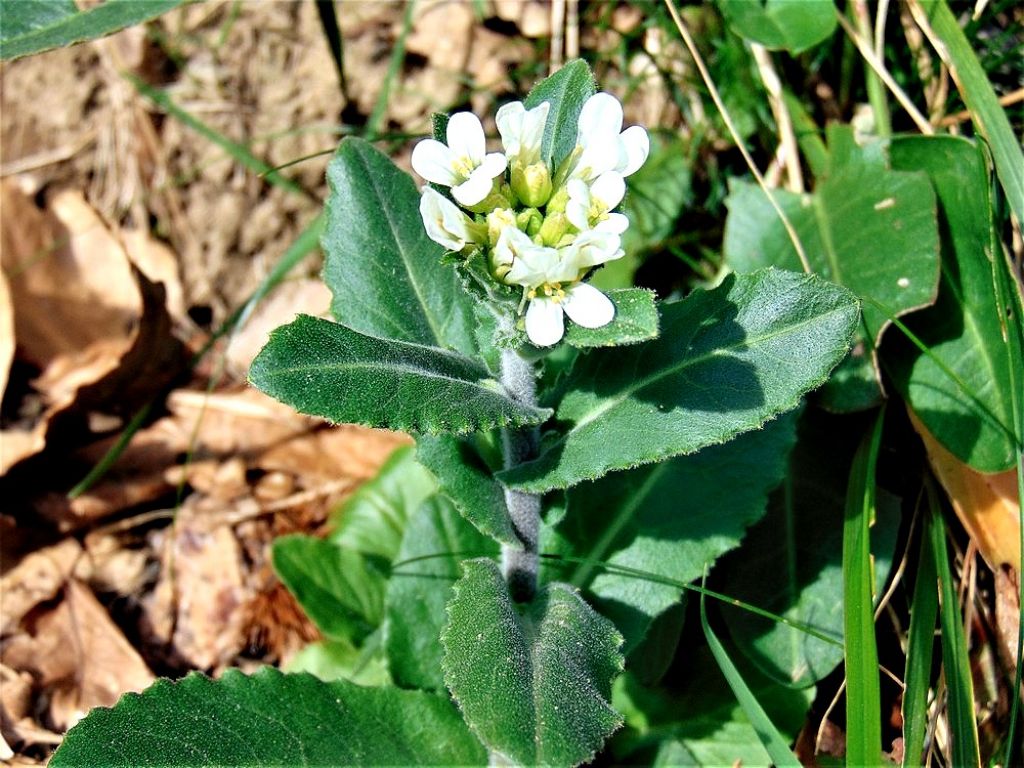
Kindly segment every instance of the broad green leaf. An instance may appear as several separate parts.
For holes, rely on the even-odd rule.
[[[470,441],[450,436],[420,437],[417,443],[416,456],[436,477],[441,490],[455,505],[461,514],[483,534],[503,543],[519,546],[519,540],[512,526],[509,516],[503,489]]]
[[[719,9],[735,32],[748,40],[759,43],[770,49],[784,49],[794,54],[802,52],[831,36],[837,24],[835,7],[832,0],[718,0]]]
[[[460,562],[469,557],[498,555],[498,546],[468,523],[443,496],[435,496],[423,503],[410,521],[396,561],[397,565],[388,584],[385,602],[385,646],[392,675],[399,686],[442,691],[445,686],[442,665],[443,651],[439,637],[447,621],[445,608],[452,595],[452,586],[460,577]],[[402,564],[420,557],[430,558]]]
[[[849,469],[864,424],[860,416],[834,416],[810,407],[799,418],[796,444],[790,455],[786,482],[771,495],[767,515],[749,530],[742,547],[719,562],[714,589],[813,628],[843,642],[842,525]],[[768,676],[790,686],[807,687],[828,676],[842,659],[842,649],[788,626],[737,609],[727,608],[721,611],[736,646]],[[877,595],[889,576],[901,519],[899,499],[880,490],[877,500],[877,516],[870,534]]]
[[[658,335],[658,313],[653,292],[648,290],[635,289],[613,290],[607,294],[615,306],[615,316],[611,323],[596,329],[589,329],[570,322],[565,338],[567,343],[578,348],[586,348],[630,345],[654,338]]]
[[[894,168],[925,171],[935,188],[940,206],[940,223],[943,232],[942,277],[936,305],[907,319],[906,325],[930,351],[922,352],[900,333],[892,333],[883,352],[895,386],[934,437],[962,461],[982,472],[1001,472],[1014,466],[1012,390],[1008,361],[993,281],[992,205],[987,164],[980,148],[963,138],[939,137],[896,138],[891,151]]]
[[[377,627],[383,619],[383,608],[387,574],[377,565],[358,552],[341,547],[329,541],[299,534],[277,538],[273,543],[272,558],[275,571],[306,613],[326,636],[358,643]]]
[[[538,423],[548,417],[548,411],[519,404],[503,394],[496,383],[483,382],[488,373],[480,364],[458,354],[436,348],[366,336],[337,323],[300,314],[291,324],[276,329],[248,372],[250,381],[264,392],[306,414],[324,417],[333,422],[348,422],[413,432],[463,432]]]
[[[677,221],[684,207],[690,203],[692,196],[690,167],[685,144],[679,139],[665,140],[653,135],[651,139],[651,152],[645,164],[627,179],[627,193],[622,210],[629,218],[630,226],[623,235],[623,246],[627,252],[640,251],[657,245],[675,233]]]
[[[393,561],[400,547],[408,519],[428,497],[436,493],[437,484],[427,471],[415,461],[413,446],[405,446],[395,450],[382,466],[375,477],[360,486],[330,517],[334,530],[328,538],[338,545],[371,556],[376,556],[388,563]]]
[[[12,59],[105,36],[129,26],[150,20],[182,4],[185,0],[110,0],[80,12],[73,0],[5,0],[0,7],[0,60]]]
[[[411,177],[397,168],[389,158],[361,139],[344,138],[327,170],[329,192],[322,245],[325,255],[323,279],[334,295],[332,311],[338,321],[359,332],[382,338],[453,349],[470,356],[476,354],[472,300],[463,288],[453,266],[441,263],[445,249],[427,237],[419,212],[419,194]]]
[[[546,534],[545,553],[584,559],[584,563],[552,566],[549,573],[597,597],[601,613],[614,621],[626,640],[627,653],[642,639],[653,619],[681,599],[681,588],[603,571],[601,563],[653,573],[685,584],[701,577],[723,553],[738,546],[748,526],[764,515],[768,494],[784,476],[787,456],[794,439],[795,419],[787,415],[725,444],[708,447],[698,453],[620,473],[577,486],[569,492],[569,512],[555,530]]]
[[[69,732],[49,764],[55,768],[78,766],[103,766],[110,768],[149,765],[177,768],[206,766],[485,765],[488,757],[447,697],[393,688],[365,688],[343,681],[323,682],[308,674],[286,675],[270,667],[249,676],[230,669],[217,681],[194,672],[179,682],[160,680],[141,694],[125,694],[113,708],[97,708]]]
[[[383,686],[392,683],[380,641],[371,644],[368,638],[367,648],[357,648],[346,640],[325,640],[312,643],[303,648],[291,658],[283,671],[290,673],[308,673],[326,682],[337,680],[346,680],[360,686]]]
[[[467,722],[491,751],[518,765],[576,765],[591,760],[609,735],[621,724],[621,719],[608,702],[613,679],[622,669],[623,660],[618,651],[622,639],[611,623],[592,610],[573,589],[563,584],[547,584],[530,603],[514,603],[496,564],[488,559],[465,562],[463,578],[455,584],[455,595],[448,607],[450,621],[443,634],[445,679]]]
[[[567,380],[567,393],[557,406],[554,423],[558,430],[544,436],[539,458],[498,474],[504,483],[534,493],[568,487],[611,471],[654,462],[726,441],[796,407],[802,395],[823,383],[837,363],[845,356],[859,317],[857,299],[846,290],[816,277],[769,269],[750,275],[731,275],[712,291],[698,290],[679,303],[661,305],[661,335],[656,340],[624,349],[594,350],[579,360]]]
[[[861,148],[854,143],[850,126],[838,126],[829,131],[830,166],[828,175],[817,183],[813,194],[802,195],[774,189],[773,196],[796,230],[813,271],[847,288],[865,300],[862,307],[864,327],[851,356],[836,373],[838,379],[821,390],[826,406],[837,411],[859,410],[878,404],[881,394],[873,367],[872,353],[890,322],[890,315],[898,316],[928,305],[935,301],[939,276],[939,247],[934,194],[924,174],[886,171],[880,141]],[[729,210],[723,249],[730,264],[739,271],[752,271],[769,265],[798,270],[801,262],[775,209],[758,185],[734,180],[727,203]]]
[[[552,75],[536,84],[523,103],[527,109],[533,109],[545,101],[551,103],[542,145],[542,159],[555,170],[572,151],[576,145],[579,115],[586,100],[595,93],[594,79],[589,67],[583,60],[577,59],[568,63]]]

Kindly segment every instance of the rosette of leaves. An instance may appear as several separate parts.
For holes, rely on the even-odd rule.
[[[677,583],[696,579],[764,514],[767,492],[781,479],[794,421],[779,418],[825,380],[847,352],[859,320],[859,303],[849,291],[817,277],[774,269],[728,276],[718,287],[659,305],[648,292],[628,291],[616,297],[617,320],[599,332],[561,341],[577,348],[559,377],[540,377],[540,349],[507,347],[522,340],[481,324],[472,255],[454,260],[422,230],[415,182],[368,142],[349,137],[342,142],[328,169],[324,278],[333,293],[334,322],[302,316],[274,333],[249,372],[252,385],[309,415],[411,432],[417,439],[416,459],[404,455],[342,517],[335,534],[319,544],[285,542],[274,552],[279,571],[345,660],[329,683],[306,674],[276,672],[165,682],[84,719],[57,753],[52,765],[349,764],[483,764],[487,762],[572,766],[591,760],[623,721],[611,704],[612,685],[636,647],[657,645],[651,624],[679,601],[681,589],[627,578],[608,564],[668,574]],[[596,90],[588,65],[576,60],[537,86],[526,103],[551,102],[544,142],[556,165],[571,150],[581,106]],[[527,592],[513,592],[495,555],[531,554],[548,562]],[[531,497],[545,514],[538,551],[509,512],[509,502]],[[539,390],[525,398],[494,364],[507,354],[519,355]],[[530,434],[532,450],[504,456],[502,446]]]

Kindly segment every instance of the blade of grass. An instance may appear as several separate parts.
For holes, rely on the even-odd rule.
[[[412,25],[413,13],[416,4],[415,0],[408,0],[403,17],[401,30],[393,48],[388,67],[378,96],[371,114],[366,123],[365,136],[368,140],[374,140],[378,137],[388,104],[391,90],[404,60],[406,41]]]
[[[974,710],[974,695],[969,656],[955,584],[951,574],[945,536],[945,528],[934,483],[929,476],[926,480],[926,493],[929,505],[927,532],[931,543],[932,555],[937,573],[940,597],[940,616],[943,669],[947,686],[952,764],[960,768],[967,768],[980,765],[979,743]]]
[[[205,356],[219,339],[230,333],[235,333],[243,327],[260,301],[290,273],[307,255],[315,250],[318,245],[323,223],[323,214],[316,217],[300,234],[246,301],[231,314],[213,333],[203,346],[192,358],[189,365],[194,368]],[[157,402],[155,398],[143,406],[132,418],[114,444],[89,471],[67,494],[68,499],[79,498],[107,473],[145,422]]]
[[[1024,226],[1024,155],[1005,112],[1000,104],[988,78],[971,45],[945,0],[911,0],[910,8],[915,20],[930,41],[947,68],[979,132],[990,145],[999,179],[1019,224]]]
[[[316,0],[316,6],[323,31],[329,47],[338,75],[340,91],[345,101],[349,102],[349,95],[344,67],[343,42],[337,18],[334,0]]]
[[[902,705],[904,744],[904,766],[921,766],[928,719],[928,700],[934,645],[934,633],[938,610],[937,575],[927,528],[921,537],[920,553],[911,606],[904,693]]]
[[[848,485],[844,524],[843,551],[845,658],[847,689],[847,731],[846,736],[848,765],[878,765],[882,763],[881,754],[880,689],[874,619],[872,569],[870,547],[870,527],[875,515],[875,471],[883,428],[885,411],[883,406],[870,433],[866,434],[855,455]]]
[[[702,596],[700,606],[702,628],[710,649],[729,686],[733,692],[761,742],[771,758],[774,765],[780,768],[799,768],[801,764],[750,689],[724,647],[712,630],[707,619],[704,597]]]
[[[197,118],[173,102],[167,93],[150,85],[131,73],[124,73],[124,76],[142,96],[187,126],[226,151],[236,162],[272,183],[289,191],[312,199],[316,199],[311,193],[292,180],[276,172],[271,165],[255,156],[248,147],[230,139]]]

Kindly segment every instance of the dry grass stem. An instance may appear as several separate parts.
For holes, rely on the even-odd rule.
[[[782,86],[769,53],[761,44],[752,43],[751,48],[761,79],[768,93],[770,107],[778,129],[780,143],[783,149],[781,157],[785,165],[789,190],[796,193],[805,192],[799,158],[799,152],[791,118],[784,102]]]

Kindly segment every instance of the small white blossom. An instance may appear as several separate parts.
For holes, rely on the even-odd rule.
[[[620,204],[625,194],[625,183],[622,175],[614,171],[608,171],[600,176],[589,186],[579,178],[570,179],[567,185],[569,197],[565,212],[570,222],[581,231],[592,229],[621,235],[629,226],[628,218],[623,214],[610,212]]]
[[[508,165],[503,153],[486,153],[486,141],[481,121],[474,115],[467,112],[458,112],[449,119],[446,133],[447,145],[434,139],[424,139],[417,144],[413,151],[411,160],[413,168],[420,176],[431,182],[452,188],[453,197],[464,206],[473,206],[484,200],[491,190],[494,178],[503,173]]]
[[[570,169],[569,178],[577,178],[589,182],[609,171],[614,171],[624,176],[629,176],[641,167],[648,157],[650,145],[646,130],[640,126],[633,126],[622,132],[623,113],[621,105],[615,97],[607,93],[601,92],[589,98],[582,108],[578,123],[578,135],[574,161]]]
[[[524,166],[534,164],[540,160],[542,140],[550,106],[550,102],[544,102],[537,107],[527,110],[522,102],[512,102],[501,107],[496,114],[496,124],[509,162],[518,162]]]
[[[469,228],[470,220],[466,214],[445,197],[429,187],[423,187],[419,208],[427,235],[435,242],[452,251],[461,251],[466,245],[474,240]]]
[[[528,289],[535,289],[547,284],[557,284],[574,281],[578,277],[579,269],[571,259],[565,259],[558,249],[535,244],[528,235],[514,227],[506,227],[502,232],[495,249],[495,262],[510,267],[504,278],[505,283],[519,285]]]
[[[563,254],[563,259],[570,262],[581,272],[619,258],[625,254],[621,246],[621,238],[617,233],[597,230],[589,230],[579,234],[571,244],[560,249]]]
[[[564,290],[542,290],[535,293],[526,311],[525,322],[527,336],[534,345],[541,347],[551,346],[561,340],[564,334],[564,322],[563,313],[580,326],[588,328],[599,328],[611,322],[614,317],[615,309],[610,299],[593,286],[583,283],[577,283]]]

